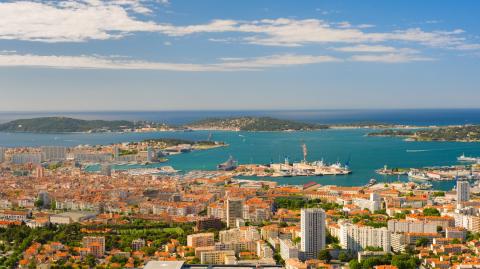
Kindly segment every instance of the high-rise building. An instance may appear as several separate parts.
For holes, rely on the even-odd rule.
[[[120,151],[118,146],[114,146],[113,148],[113,152],[114,160],[118,160],[120,155]]]
[[[459,203],[467,201],[470,199],[470,185],[468,181],[459,180],[458,182],[457,180],[457,188],[456,186],[457,194],[457,203]]]
[[[48,161],[62,161],[66,159],[67,152],[67,148],[66,147],[58,146],[43,146],[41,148],[43,160]]]
[[[316,259],[320,251],[325,248],[326,236],[325,211],[319,208],[310,208],[306,209],[301,209],[301,250],[304,254],[304,258],[309,259]]]
[[[107,176],[111,176],[112,172],[112,165],[110,164],[103,164],[101,167],[101,174]]]
[[[45,169],[40,165],[38,165],[35,170],[35,174],[36,178],[38,178],[39,179],[44,177],[44,171]]]
[[[14,153],[11,158],[11,162],[15,164],[25,164],[29,163],[36,164],[40,164],[42,160],[42,154],[40,153]]]
[[[148,146],[147,148],[147,152],[146,161],[149,162],[150,162],[154,161],[155,157],[155,152],[151,146]]]
[[[3,163],[5,160],[5,153],[6,149],[2,147],[0,147],[0,163]]]
[[[226,219],[227,227],[230,228],[235,227],[237,218],[243,218],[243,199],[233,198],[228,198],[226,201]]]

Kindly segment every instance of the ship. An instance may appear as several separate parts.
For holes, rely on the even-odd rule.
[[[419,171],[415,169],[412,169],[412,170],[408,172],[408,176],[411,181],[424,182],[430,180],[426,173]]]
[[[364,186],[367,187],[367,188],[372,186],[376,184],[377,182],[377,180],[373,178],[372,177],[366,185]]]
[[[460,155],[462,156],[457,157],[457,160],[461,162],[480,162],[480,158],[476,157],[471,157],[465,156],[465,154]]]
[[[231,155],[228,160],[225,162],[218,165],[217,164],[217,168],[218,170],[229,171],[235,170],[238,166],[238,162],[239,161],[235,160]]]
[[[417,185],[416,188],[416,189],[421,190],[428,190],[432,188],[433,186],[432,184],[425,182],[427,183],[422,183]]]

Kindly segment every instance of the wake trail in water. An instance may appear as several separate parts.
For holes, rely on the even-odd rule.
[[[435,151],[449,151],[454,150],[469,149],[467,148],[443,148],[441,149],[407,149],[406,152],[409,153],[428,152]]]

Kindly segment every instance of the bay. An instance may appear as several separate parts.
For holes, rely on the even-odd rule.
[[[343,163],[349,160],[352,174],[347,176],[300,177],[288,178],[268,178],[283,184],[291,184],[298,185],[313,181],[323,184],[330,184],[344,186],[354,186],[365,185],[372,177],[381,182],[392,182],[398,180],[407,181],[407,177],[389,177],[377,175],[374,170],[387,165],[391,167],[416,167],[450,165],[458,164],[456,158],[463,153],[469,156],[480,156],[480,143],[440,142],[407,142],[400,138],[384,137],[369,137],[365,135],[372,130],[364,129],[332,129],[326,130],[303,132],[240,132],[214,131],[133,133],[108,133],[42,134],[16,133],[0,133],[0,146],[8,147],[54,145],[75,146],[81,144],[95,145],[134,141],[138,141],[149,138],[179,138],[193,140],[206,140],[211,133],[213,140],[226,142],[230,146],[202,151],[198,151],[169,157],[169,161],[160,165],[170,165],[177,169],[184,171],[199,170],[214,170],[217,164],[223,162],[231,155],[241,163],[255,163],[266,164],[272,162],[282,162],[287,155],[291,161],[298,161],[302,159],[302,151],[301,146],[304,142],[308,148],[308,161],[324,159],[328,163],[339,161]],[[433,183],[435,189],[448,190],[452,188],[455,181]]]

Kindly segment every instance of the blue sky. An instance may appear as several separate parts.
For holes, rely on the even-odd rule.
[[[39,110],[187,110],[378,108],[479,108],[480,92],[480,21],[478,17],[480,1],[272,1],[252,0],[233,1],[169,0],[84,0],[50,1],[0,1],[0,111]]]

